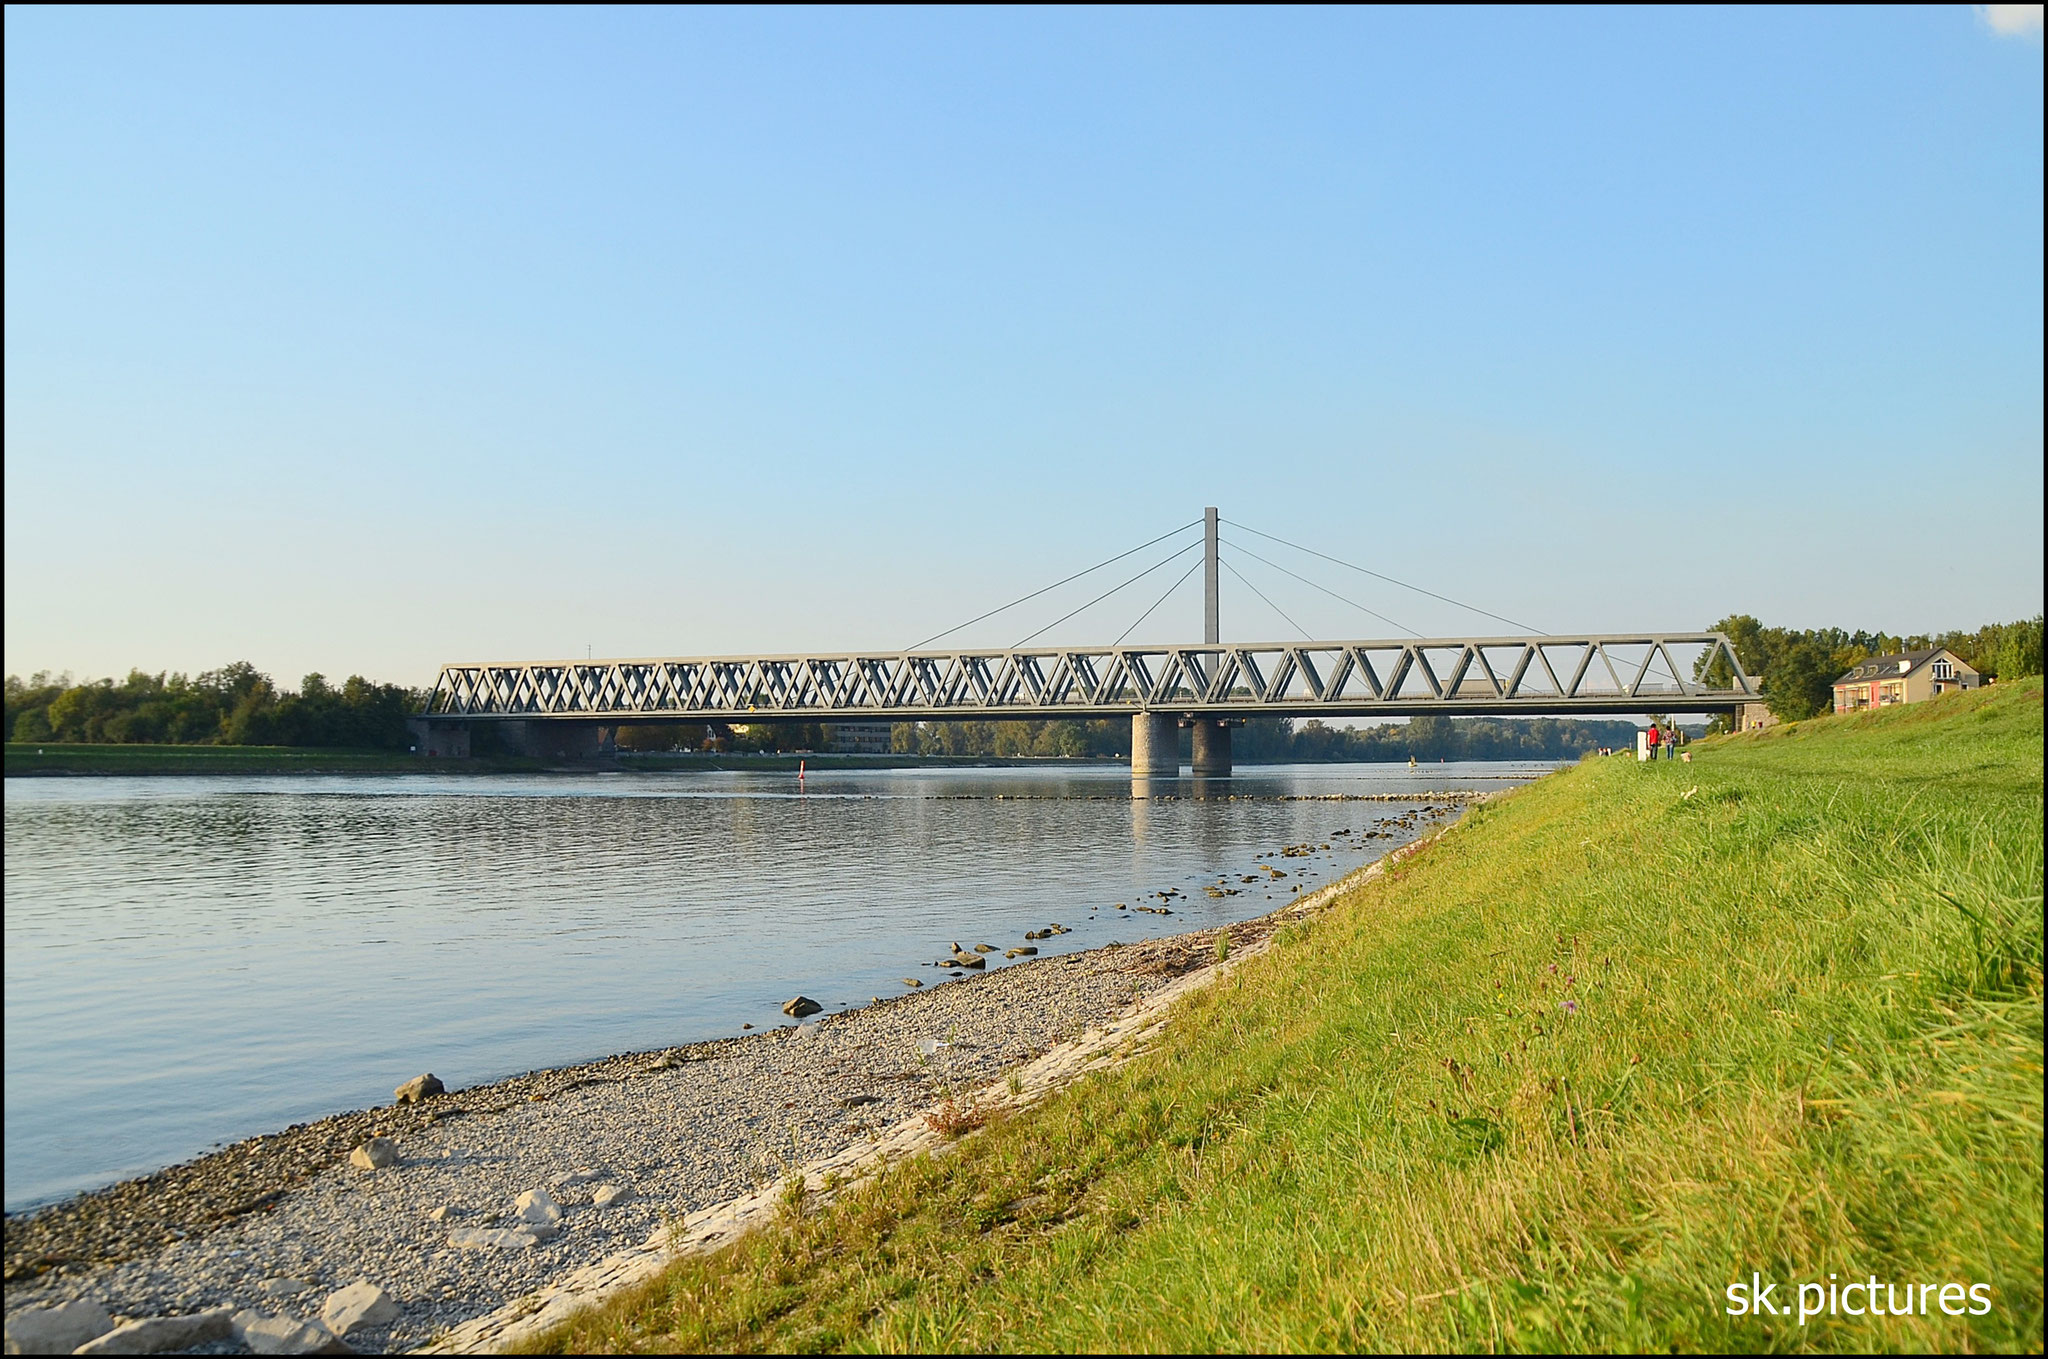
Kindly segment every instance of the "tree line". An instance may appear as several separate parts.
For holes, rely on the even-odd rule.
[[[1601,747],[1633,746],[1635,725],[1626,721],[1423,717],[1364,728],[1334,727],[1314,718],[1300,724],[1285,716],[1251,718],[1232,732],[1233,759],[1239,762],[1331,762],[1460,759],[1485,760],[1570,760]],[[1128,755],[1131,733],[1129,718],[1088,721],[982,721],[894,724],[891,745],[897,752],[922,755],[1111,757]],[[1185,756],[1190,737],[1184,729],[1181,738]]]
[[[40,672],[25,680],[12,674],[5,679],[5,729],[11,741],[33,743],[112,743],[271,745],[368,749],[404,749],[411,743],[405,719],[425,705],[426,693],[352,676],[337,688],[317,672],[304,677],[297,691],[282,689],[246,661],[196,675],[132,671],[122,683],[107,678],[80,683]]]
[[[1972,631],[1954,630],[1937,634],[1899,635],[1828,628],[1799,630],[1766,626],[1750,615],[1731,615],[1709,628],[1727,634],[1733,643],[1739,663],[1753,679],[1760,679],[1764,702],[1779,720],[1796,721],[1832,710],[1834,681],[1861,662],[1872,657],[1944,646],[1987,679],[2014,679],[2043,673],[2043,615],[2029,619],[1985,625]],[[1695,679],[1723,685],[1731,679],[1725,663],[1705,664],[1705,657],[1695,668]]]

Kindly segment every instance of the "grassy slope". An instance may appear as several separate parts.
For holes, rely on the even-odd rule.
[[[745,1348],[1281,1350],[1372,1348],[2041,1349],[2042,1344],[2042,687],[2039,681],[1697,746],[1694,764],[1593,760],[1474,814],[1436,845],[1195,998],[1153,1052],[832,1205],[672,1271],[659,1283],[548,1338],[562,1350]],[[1808,1279],[1991,1283],[1996,1305],[1987,1317],[1752,1319],[1725,1316],[1724,1288],[1754,1271],[1780,1281],[1776,1301]]]

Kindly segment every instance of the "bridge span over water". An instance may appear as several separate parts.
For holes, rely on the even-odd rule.
[[[1195,773],[1228,773],[1231,727],[1256,716],[1382,719],[1428,715],[1567,716],[1730,711],[1758,695],[1726,636],[1712,632],[1491,636],[1249,643],[1220,641],[1218,594],[1219,562],[1219,517],[1212,507],[1201,522],[1204,553],[1167,592],[1205,565],[1205,640],[1199,644],[1079,646],[452,664],[443,667],[419,724],[423,737],[453,745],[467,723],[505,723],[514,745],[548,754],[596,753],[609,729],[623,723],[907,722],[911,721],[1131,718],[1133,772],[1141,777],[1178,772],[1178,726],[1191,726]],[[1192,541],[1125,585],[1193,551]]]
[[[602,740],[596,728],[624,723],[892,722],[966,720],[1132,718],[1134,772],[1150,773],[1177,759],[1177,726],[1194,727],[1196,772],[1227,772],[1230,725],[1255,716],[1380,719],[1426,715],[1591,716],[1663,711],[1727,712],[1758,695],[1720,633],[1637,634],[1246,643],[454,664],[443,667],[424,717],[435,723],[487,721],[564,724],[553,740]],[[1724,682],[1693,680],[1695,668]]]

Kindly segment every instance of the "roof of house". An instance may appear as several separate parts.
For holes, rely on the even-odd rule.
[[[1958,666],[1972,674],[1976,672],[1946,648],[1938,647],[1866,659],[1833,682],[1839,684],[1883,678],[1895,678],[1909,674],[1937,657],[1947,656]]]

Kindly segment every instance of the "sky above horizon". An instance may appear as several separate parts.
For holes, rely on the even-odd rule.
[[[2039,9],[1169,10],[9,9],[5,10],[5,670],[97,676],[251,662],[290,685],[308,671],[426,685],[442,661],[901,648],[1220,507],[1224,517],[1550,632],[1699,628],[1737,611],[1780,625],[1931,631],[2035,615],[2043,603],[2043,57]],[[1429,636],[1504,632],[1498,621],[1227,529],[1223,636],[1248,640],[1398,636],[1362,608]],[[946,639],[1009,645],[1171,550],[1169,542]],[[1174,583],[1179,562],[1043,634],[1044,641],[1109,642]],[[1200,639],[1199,572],[1144,618],[1131,641]]]

